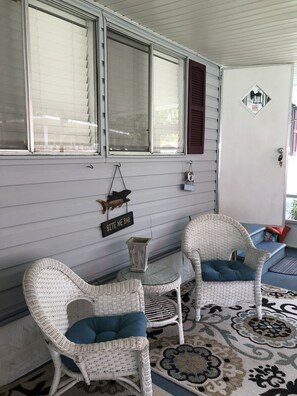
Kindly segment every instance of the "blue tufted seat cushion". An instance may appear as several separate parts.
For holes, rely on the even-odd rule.
[[[146,336],[146,326],[147,322],[145,314],[142,312],[134,312],[122,315],[105,317],[96,316],[83,319],[73,324],[68,330],[65,335],[69,340],[77,344],[89,344],[110,341],[122,338],[125,338],[133,336]],[[66,356],[62,356],[62,361],[65,365],[67,367],[73,371],[78,372],[80,371],[74,361]]]
[[[240,261],[216,260],[210,260],[201,262],[202,276],[203,281],[250,281],[255,280],[256,271],[252,269]]]

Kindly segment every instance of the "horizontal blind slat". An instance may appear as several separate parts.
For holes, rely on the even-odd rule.
[[[97,134],[94,115],[90,110],[90,96],[92,92],[89,82],[90,71],[87,69],[92,66],[89,61],[89,35],[86,21],[82,20],[79,26],[60,17],[57,10],[53,9],[56,15],[49,14],[38,9],[29,8],[32,80],[33,113],[35,145],[37,151],[51,150],[56,151],[78,150],[89,145],[89,149],[93,150]]]

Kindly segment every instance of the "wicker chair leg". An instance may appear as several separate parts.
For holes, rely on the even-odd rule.
[[[49,396],[53,396],[57,392],[61,379],[62,374],[61,367],[61,362],[59,354],[50,347],[49,346],[49,351],[53,361],[54,367],[54,375],[49,394]]]
[[[201,304],[202,300],[201,291],[201,287],[198,286],[199,284],[197,280],[196,279],[195,297],[195,317],[195,321],[198,322],[200,321],[201,317]]]
[[[61,369],[55,366],[55,370],[53,379],[50,390],[49,395],[50,396],[51,396],[55,395],[58,389],[59,383],[60,385],[61,375]]]
[[[256,306],[257,316],[260,321],[262,318],[262,308],[261,304]]]
[[[259,321],[260,320],[262,319],[262,302],[261,285],[261,281],[259,280],[255,285],[255,296],[256,310]],[[261,277],[261,273],[259,276]]]
[[[149,346],[147,346],[140,354],[140,368],[139,372],[140,388],[140,392],[141,396],[153,396],[152,387],[151,371],[150,367]]]
[[[201,308],[196,306],[196,310],[195,319],[196,322],[199,322],[201,318]]]

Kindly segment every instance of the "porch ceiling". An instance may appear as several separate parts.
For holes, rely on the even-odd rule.
[[[291,0],[145,0],[94,0],[102,5],[176,42],[221,65],[230,66],[253,65],[283,63],[297,63],[297,0]]]

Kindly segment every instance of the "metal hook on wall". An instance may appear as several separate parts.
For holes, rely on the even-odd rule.
[[[118,171],[122,181],[124,188],[127,189],[121,172],[121,163],[117,163],[119,164],[115,164],[115,170],[113,175],[111,184],[110,188],[109,193],[108,195],[112,194],[111,193],[112,188],[115,178],[117,170]]]
[[[87,168],[93,169],[95,167],[91,164],[87,165]]]
[[[190,174],[194,175],[193,168],[192,164],[193,164],[192,160],[188,161],[187,164],[189,164],[189,169],[188,174]]]

